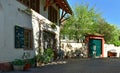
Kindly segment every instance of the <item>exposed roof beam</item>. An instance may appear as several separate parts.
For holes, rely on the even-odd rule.
[[[46,7],[53,6],[51,5],[56,4],[50,0],[46,0],[45,6],[44,9],[45,10],[48,8]]]
[[[59,21],[61,22],[62,18],[63,19],[67,13],[63,11],[62,12],[61,17]]]
[[[72,11],[67,1],[65,0],[53,0],[55,1],[50,0],[46,0],[46,3],[44,9],[44,10],[48,9],[46,8],[53,5],[54,4],[55,4],[60,8],[67,13],[72,14]]]
[[[67,1],[65,0],[55,0],[53,1],[57,2],[58,6],[66,12],[70,14],[72,14],[72,11]]]

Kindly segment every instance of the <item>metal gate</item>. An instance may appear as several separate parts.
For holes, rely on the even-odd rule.
[[[100,57],[102,53],[102,40],[96,39],[90,39],[89,44],[89,56],[92,57]]]

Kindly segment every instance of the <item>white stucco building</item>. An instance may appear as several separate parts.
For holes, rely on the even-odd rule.
[[[62,19],[67,13],[72,14],[72,12],[66,0],[0,0],[0,63],[10,62],[14,60],[15,59],[21,59],[24,52],[26,52],[30,54],[30,57],[28,58],[33,58],[35,55],[35,50],[37,50],[39,45],[41,48],[42,52],[47,48],[58,49],[59,47],[59,30],[60,22]],[[56,29],[52,28],[53,23],[55,23]],[[60,15],[60,9],[62,9],[62,13]],[[38,41],[39,39],[39,43],[41,44],[38,44]],[[40,34],[40,37],[37,36]]]
[[[26,9],[26,7],[17,1],[15,0],[0,0],[0,35],[1,33],[0,38],[0,51],[1,49],[0,54],[0,63],[13,61],[14,59],[21,58],[23,54],[24,51],[26,51],[22,48],[21,47],[15,48],[15,26],[19,26],[24,28],[32,30],[33,29],[32,27],[31,16],[18,10],[18,8],[25,9]],[[30,52],[32,58],[34,55],[34,51],[33,49],[31,50],[26,50]]]

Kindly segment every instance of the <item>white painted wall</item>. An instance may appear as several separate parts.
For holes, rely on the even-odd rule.
[[[65,53],[72,50],[75,51],[75,50],[80,48],[83,47],[82,43],[71,43],[61,42],[61,45],[62,48],[60,49],[64,50]],[[112,44],[104,44],[104,50],[103,48],[104,57],[103,55],[104,58],[108,57],[108,51],[115,50],[115,51],[117,54],[116,58],[117,57],[120,57],[120,45],[119,47],[115,46]],[[70,48],[66,45],[69,44],[73,47],[71,48]],[[64,46],[62,46],[63,45],[64,43]],[[86,46],[86,48],[87,48],[87,47]]]
[[[18,12],[18,8],[23,9],[23,10],[27,8],[15,0],[0,0],[0,63],[5,62],[9,62],[15,60],[13,59],[21,58],[23,54],[24,50],[22,49],[15,49],[14,44],[14,27],[15,25],[19,25],[19,26],[32,29],[32,26],[31,19],[30,15],[27,14],[23,12],[19,11]],[[33,57],[35,53],[34,52],[33,50],[32,50],[27,51],[31,54],[31,57]]]
[[[44,9],[45,3],[45,0],[40,0],[40,14],[39,14],[34,11],[32,13],[34,14],[32,15],[36,17],[40,20],[44,20],[44,22],[45,23],[41,24],[42,29],[41,27],[41,30],[46,30],[52,32],[50,33],[55,33],[56,34],[55,38],[57,38],[57,43],[56,41],[57,45],[57,50],[59,47],[59,36],[60,30],[59,26],[57,26],[57,28],[58,29],[54,30],[50,28],[50,24],[52,24],[52,22],[48,20],[48,6],[45,11]],[[32,18],[32,23],[34,35],[34,44],[36,51],[38,48],[38,41],[35,40],[38,40],[38,36],[35,35],[37,34],[39,30],[38,26],[39,24],[37,20],[33,17]],[[56,24],[59,25],[60,13],[60,11],[58,7],[57,8],[55,4],[51,5],[58,11],[58,16],[57,20],[58,19],[57,21],[59,22]],[[49,26],[48,27],[48,28],[45,27]]]
[[[24,10],[27,8],[16,0],[0,0],[0,63],[5,62],[9,62],[14,60],[15,59],[21,58],[25,50],[21,49],[15,49],[14,40],[15,42],[14,33],[15,32],[14,29],[15,25],[17,25],[25,28],[32,29],[33,29],[34,39],[35,43],[34,41],[34,46],[35,48],[33,49],[37,48],[38,44],[37,45],[36,38],[37,40],[36,32],[38,32],[38,21],[33,19],[32,17],[31,19],[31,16],[23,12],[18,10],[19,9]],[[33,14],[39,18],[42,19],[46,19],[44,20],[47,24],[52,23],[47,19],[48,17],[48,8],[45,12],[44,9],[45,0],[39,0],[41,1],[40,8],[40,14],[39,14],[35,12]],[[57,30],[52,30],[54,29],[48,28],[49,29],[43,28],[44,29],[49,30],[51,32],[56,33],[56,37],[58,41],[59,39],[59,34],[60,30],[58,26],[57,25]],[[35,54],[34,50],[27,50],[27,53],[28,51],[31,55],[31,59]],[[58,11],[60,10],[58,9],[57,9]],[[59,41],[57,42],[58,44],[59,42]],[[58,45],[59,48],[59,43]],[[57,14],[59,15],[59,13]],[[59,20],[59,16],[58,17]]]
[[[61,46],[62,48],[61,49],[65,51],[63,52],[69,52],[73,50],[74,51],[78,49],[82,48],[82,43],[71,43],[61,42]],[[66,45],[71,45],[71,48],[70,48]]]
[[[108,57],[108,53],[107,55],[108,51],[112,50],[116,50],[117,56],[115,57],[120,57],[120,45],[119,47],[115,46],[112,44],[104,44],[104,57]]]
[[[34,44],[36,51],[38,48],[38,43],[37,39],[38,41],[38,36],[35,35],[38,35],[39,30],[39,23],[38,20],[37,19],[41,20],[39,21],[45,21],[42,23],[40,23],[41,24],[41,28],[40,28],[42,31],[45,30],[52,32],[50,33],[55,33],[56,35],[57,40],[60,40],[59,39],[59,31],[60,33],[59,29],[60,30],[58,26],[57,25],[57,29],[55,30],[50,27],[51,23],[52,24],[48,19],[43,16],[32,10],[32,15],[33,13],[32,18],[32,23],[34,36]],[[58,43],[60,41],[56,42]],[[59,46],[59,45],[60,44],[56,45]]]

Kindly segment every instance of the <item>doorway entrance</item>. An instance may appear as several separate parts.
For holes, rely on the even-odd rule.
[[[89,44],[89,57],[100,57],[102,53],[102,40],[98,39],[90,39]]]

